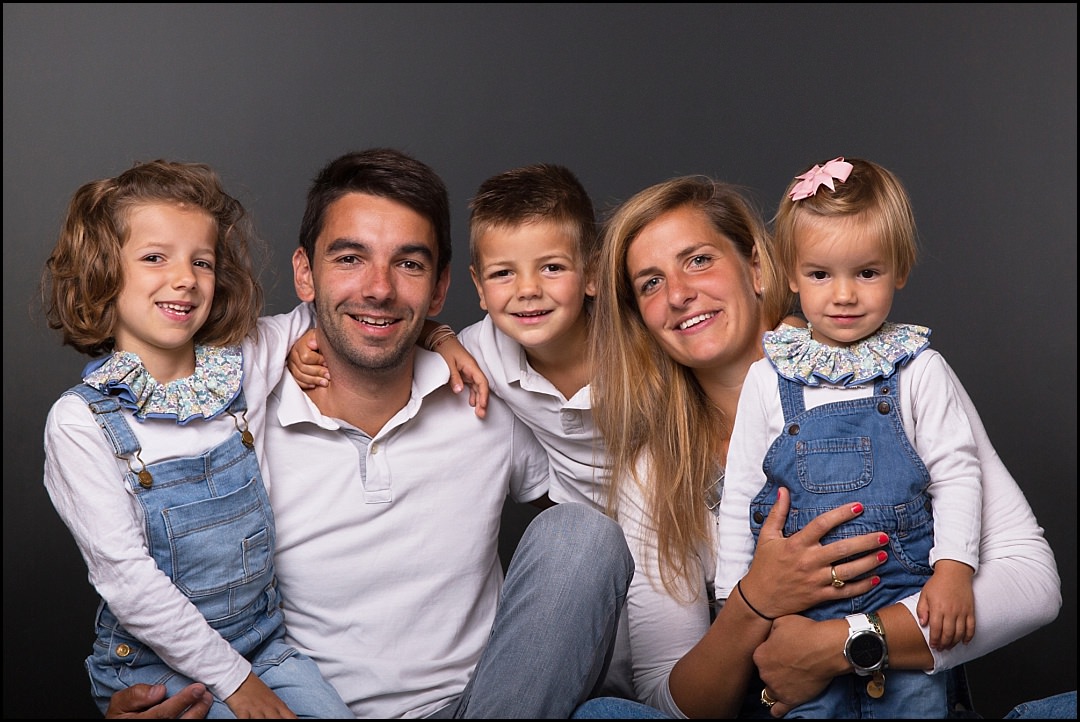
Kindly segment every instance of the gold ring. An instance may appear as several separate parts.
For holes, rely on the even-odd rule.
[[[831,582],[832,586],[837,589],[841,588],[845,585],[845,581],[839,578],[836,573],[835,566],[830,567],[832,581]]]
[[[768,709],[770,709],[776,704],[777,700],[773,699],[769,696],[767,692],[767,688],[763,687],[760,697],[760,701],[762,705]]]

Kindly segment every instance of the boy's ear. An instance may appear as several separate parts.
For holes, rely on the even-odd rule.
[[[899,290],[903,289],[907,282],[908,278],[907,274],[902,276],[898,276],[895,285],[895,289]]]
[[[294,252],[292,259],[294,274],[294,287],[299,300],[306,302],[313,301],[315,297],[314,286],[310,264],[306,253],[303,247],[298,247]]]
[[[482,310],[487,311],[488,309],[486,303],[484,292],[478,273],[474,265],[470,264],[469,269],[470,276],[478,294],[480,306]]]

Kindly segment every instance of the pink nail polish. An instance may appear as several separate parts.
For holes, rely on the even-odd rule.
[[[880,584],[880,577],[877,576],[873,576],[871,580],[872,586],[876,586]]]
[[[856,503],[851,507],[851,511],[856,514],[861,514],[863,511],[863,505],[860,503]]]
[[[889,539],[888,535],[885,534],[881,534],[878,540],[881,545],[888,543]]]
[[[888,554],[887,553],[883,551],[879,551],[877,555],[877,559],[879,562],[883,562],[887,560],[888,556]]]

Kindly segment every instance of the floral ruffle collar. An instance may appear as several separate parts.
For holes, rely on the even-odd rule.
[[[152,377],[136,354],[118,351],[107,357],[91,362],[84,370],[83,382],[102,392],[114,396],[140,420],[148,418],[169,418],[183,424],[195,419],[211,419],[226,410],[239,393],[243,375],[241,346],[221,347],[195,346],[195,371],[191,376],[161,384]]]
[[[886,378],[894,373],[896,367],[905,364],[929,346],[930,329],[923,326],[885,322],[876,334],[844,348],[829,346],[811,339],[811,329],[782,325],[776,330],[765,333],[763,340],[765,354],[782,377],[812,386],[819,385],[822,381],[847,386],[855,386],[881,377]]]

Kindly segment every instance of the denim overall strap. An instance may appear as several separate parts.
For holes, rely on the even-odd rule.
[[[248,409],[242,389],[227,410],[236,422],[237,432],[197,457],[176,458],[145,465],[138,458],[141,447],[120,402],[83,383],[71,390],[86,400],[118,457],[128,461],[127,484],[143,509],[146,545],[156,564],[196,606],[210,624],[242,654],[246,655],[283,630],[283,615],[279,608],[273,564],[274,526],[270,504],[242,414]],[[127,651],[110,661],[118,665],[161,663],[155,652],[125,631],[105,603],[98,612],[98,644],[101,649]]]
[[[804,396],[803,393],[804,385],[800,383],[789,380],[777,375],[779,392],[785,423],[789,422],[799,415],[805,412]]]
[[[64,395],[74,394],[80,396],[88,405],[96,421],[113,447],[114,453],[118,458],[128,458],[140,451],[141,447],[125,418],[119,401],[82,382],[68,390]]]
[[[87,403],[96,421],[113,447],[114,453],[118,458],[129,458],[135,455],[141,450],[141,446],[128,423],[122,407],[118,400],[85,383],[80,383],[67,390],[63,395],[78,395]],[[242,387],[227,411],[235,417],[242,419],[247,407]]]
[[[865,594],[821,604],[802,613],[814,620],[837,619],[854,612],[878,610],[919,590],[931,574],[928,558],[933,542],[933,522],[928,488],[930,475],[905,434],[900,413],[899,370],[888,378],[876,379],[872,396],[828,403],[806,410],[803,385],[777,376],[785,423],[782,432],[769,448],[762,466],[768,482],[750,504],[751,528],[756,538],[781,484],[790,491],[791,505],[784,531],[786,536],[797,532],[817,516],[840,505],[861,502],[865,508],[862,515],[830,531],[821,540],[822,544],[863,534],[883,531],[889,535],[888,560],[873,570],[881,582]],[[946,707],[944,678],[915,671],[887,671],[884,697],[876,699],[867,696],[867,678],[845,675],[835,678],[823,694],[793,709],[789,716],[812,718],[894,718],[942,715]]]
[[[863,514],[824,535],[822,543],[882,530],[890,536],[889,560],[876,571],[883,581],[872,592],[807,610],[807,615],[815,619],[829,619],[881,607],[916,592],[930,575],[929,552],[933,542],[933,523],[928,488],[930,475],[906,435],[900,414],[899,371],[875,382],[873,396],[828,403],[806,410],[804,400],[805,385],[778,376],[778,388],[785,418],[784,430],[771,444],[762,464],[767,482],[751,502],[749,512],[751,529],[756,539],[776,497],[777,486],[784,485],[791,493],[791,507],[784,527],[785,536],[797,532],[818,515],[836,507],[858,501],[864,505]]]

